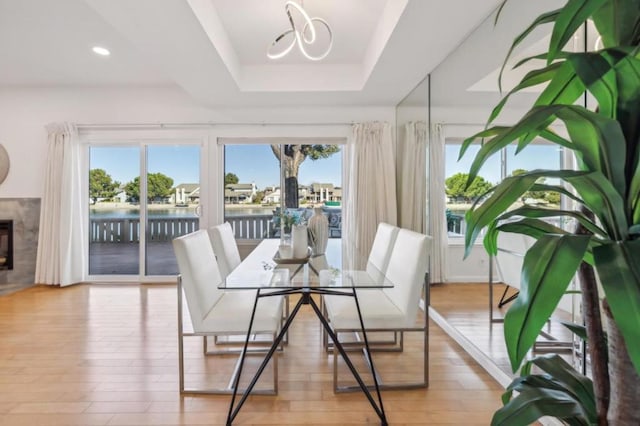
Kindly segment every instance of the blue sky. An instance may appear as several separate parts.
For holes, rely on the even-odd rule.
[[[150,173],[160,172],[174,179],[174,184],[199,182],[199,146],[186,146],[154,146],[149,148],[147,156],[148,166]],[[131,181],[140,174],[140,147],[91,147],[90,154],[90,169],[103,168],[115,180],[124,183]]]
[[[241,183],[248,183],[255,182],[259,190],[271,185],[280,186],[279,164],[269,145],[225,145],[225,172],[230,172],[237,175]],[[341,173],[342,152],[334,154],[330,158],[313,161],[308,158],[301,165],[298,178],[300,184],[308,185],[315,182],[320,183],[332,183],[337,186],[341,186]]]
[[[535,145],[531,144],[523,151],[515,156],[515,147],[507,147],[507,174],[509,175],[513,170],[518,169],[532,170],[537,169],[556,169],[560,168],[560,153],[557,146],[553,145]],[[479,147],[475,146],[470,147],[464,157],[458,163],[457,159],[461,145],[447,145],[445,153],[445,178],[459,172],[468,173]],[[479,174],[488,181],[495,184],[501,180],[500,154],[498,152],[486,162]]]
[[[239,178],[241,183],[255,182],[259,189],[272,185],[279,185],[279,170],[278,163],[269,146],[265,145],[226,145],[225,150],[225,172],[235,173]],[[174,184],[199,182],[199,146],[184,146],[153,146],[149,148],[148,155],[149,171],[162,173],[174,179]],[[139,147],[91,147],[90,168],[103,168],[116,180],[126,184],[139,174]],[[514,149],[510,147],[508,151],[508,173],[515,169],[559,168],[559,153],[556,145],[529,145],[521,154],[513,156]],[[342,152],[328,158],[315,161],[308,159],[300,166],[299,183],[306,185],[316,182],[323,183],[332,183],[341,187]],[[461,161],[457,162],[459,145],[446,145],[445,176],[449,176],[457,172],[467,173],[478,148],[473,146]],[[479,174],[493,184],[500,180],[500,154],[495,154],[485,165]]]
[[[225,171],[235,173],[239,178],[241,183],[255,182],[259,189],[272,185],[279,185],[279,163],[268,145],[226,145],[225,150]],[[174,184],[199,182],[199,146],[159,146],[149,147],[147,156],[149,172],[160,172],[174,179]],[[138,147],[92,147],[90,151],[90,168],[103,168],[115,180],[125,184],[140,174],[140,151]],[[299,182],[306,185],[316,182],[341,184],[341,166],[342,156],[340,152],[328,158],[315,161],[308,159],[300,167]]]

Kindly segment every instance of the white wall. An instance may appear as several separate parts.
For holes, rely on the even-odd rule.
[[[462,240],[460,243],[450,243],[448,247],[447,260],[447,274],[446,276],[447,282],[458,283],[481,282],[488,282],[489,274],[489,258],[482,244],[476,244],[468,257],[464,260],[464,245]]]
[[[65,121],[81,124],[192,123],[241,122],[318,123],[322,126],[306,126],[304,131],[291,130],[290,126],[264,126],[268,133],[277,136],[306,134],[313,137],[313,132],[324,131],[323,123],[344,123],[379,120],[394,123],[395,116],[394,107],[351,107],[251,108],[216,110],[204,107],[196,103],[181,90],[172,88],[152,88],[110,89],[102,88],[68,89],[49,88],[3,89],[0,93],[0,142],[8,151],[11,163],[11,168],[7,179],[0,187],[0,198],[41,197],[42,193],[47,141],[45,127],[47,123]],[[221,126],[215,133],[224,136],[253,136],[265,133],[255,126]],[[174,134],[180,133],[174,129]]]

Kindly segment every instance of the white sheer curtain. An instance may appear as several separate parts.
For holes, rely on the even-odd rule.
[[[425,121],[405,123],[403,137],[398,140],[398,159],[397,186],[399,226],[422,233],[426,232],[426,172],[426,162],[427,130]]]
[[[379,221],[397,225],[397,215],[395,149],[391,126],[387,123],[372,122],[374,123],[358,123],[353,125],[351,135],[344,150],[345,170],[347,174],[343,180],[345,187],[343,215],[345,214],[343,248],[346,259],[353,268],[363,268],[371,247]]]
[[[444,282],[446,279],[446,261],[448,249],[448,236],[446,218],[446,199],[444,178],[445,170],[445,140],[443,126],[439,123],[433,123],[430,128],[429,151],[429,205],[430,229],[434,245],[434,249],[431,256],[430,275],[430,279],[432,283]]]
[[[83,231],[82,204],[81,190],[82,186],[81,159],[81,150],[75,125],[66,123],[55,123],[47,126],[48,138],[48,155],[45,173],[45,185],[41,205],[40,223],[37,256],[35,282],[40,284],[59,285],[64,286],[82,281],[85,261],[85,249],[86,239]]]

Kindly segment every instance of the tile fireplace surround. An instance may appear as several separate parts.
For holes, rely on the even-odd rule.
[[[13,270],[0,270],[0,294],[31,286],[34,284],[40,212],[40,198],[0,198],[0,220],[13,220]]]

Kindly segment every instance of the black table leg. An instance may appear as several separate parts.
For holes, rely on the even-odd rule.
[[[336,335],[333,331],[315,302],[311,298],[310,304],[321,322],[327,333],[334,342],[334,350],[336,347],[367,398],[379,417],[383,426],[388,426],[377,379],[372,360],[366,335],[363,328],[363,334],[367,355],[371,361],[370,365],[378,400],[377,405],[371,393],[354,366]],[[362,319],[354,289],[354,296],[361,324],[363,325]],[[341,295],[350,296],[347,292]]]
[[[241,358],[237,376],[234,385],[234,389],[226,423],[230,426],[269,362],[298,312],[303,304],[310,304],[327,333],[333,341],[335,347],[339,352],[381,421],[381,425],[388,426],[379,387],[371,356],[367,338],[355,289],[351,289],[353,294],[319,289],[306,288],[294,289],[261,294],[259,288],[257,292],[248,332]],[[301,296],[264,359],[239,402],[234,406],[241,375],[248,346],[249,338],[251,332],[258,300],[263,297],[294,294],[298,292]],[[377,404],[371,393],[352,363],[349,357],[312,297],[312,294],[330,294],[354,297],[361,326],[367,355],[370,361],[370,365],[378,400]]]
[[[272,293],[261,295],[259,290],[258,290],[249,326],[249,330],[247,336],[241,358],[237,376],[235,381],[234,388],[226,424],[230,426],[248,397],[251,391],[259,379],[262,373],[283,339],[284,336],[304,301],[303,297],[298,301],[271,347],[243,395],[238,404],[234,407],[235,400],[244,363],[249,339],[255,315],[258,300],[262,297],[268,297],[276,295],[276,293]],[[283,292],[277,292],[278,295]],[[289,294],[288,291],[283,293]]]

